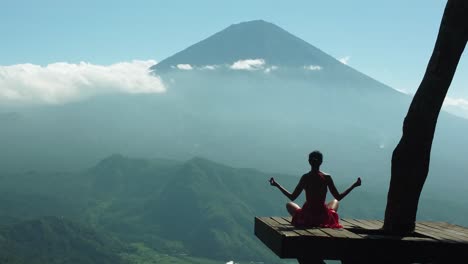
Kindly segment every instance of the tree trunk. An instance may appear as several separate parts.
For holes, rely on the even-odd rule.
[[[468,0],[449,0],[446,5],[435,46],[423,79],[413,99],[403,125],[403,134],[399,143],[393,152],[391,168],[391,178],[385,214],[384,229],[392,234],[402,235],[414,232],[418,204],[420,195],[429,170],[430,155],[433,138],[439,113],[463,51],[468,39]]]

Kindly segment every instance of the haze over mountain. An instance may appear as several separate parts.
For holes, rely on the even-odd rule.
[[[334,59],[325,53],[273,24],[262,21],[253,21],[234,25],[174,55],[152,67],[153,74],[160,75],[168,89],[165,94],[96,96],[83,101],[62,105],[15,108],[3,107],[0,121],[4,125],[0,131],[0,167],[5,171],[47,170],[51,171],[76,169],[91,166],[95,161],[114,152],[137,157],[157,157],[183,160],[198,156],[240,167],[249,167],[300,175],[307,169],[306,156],[313,149],[323,150],[325,157],[324,170],[347,179],[362,176],[372,188],[378,187],[378,191],[385,190],[389,179],[391,151],[400,137],[402,122],[411,98]],[[468,124],[466,120],[442,112],[434,143],[432,167],[427,189],[442,193],[457,188],[460,192],[451,192],[463,199],[461,190],[468,180],[460,176],[468,169],[465,159],[468,141],[464,136],[468,131]],[[452,181],[460,183],[453,188]]]

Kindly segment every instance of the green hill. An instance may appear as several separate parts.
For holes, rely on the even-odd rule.
[[[0,180],[0,208],[4,208],[3,217],[15,217],[19,219],[31,219],[51,214],[60,216],[64,215],[85,223],[101,232],[117,235],[122,241],[130,243],[142,243],[153,250],[175,256],[184,255],[228,261],[232,259],[261,261],[267,259],[274,262],[276,258],[253,236],[253,217],[257,215],[282,214],[285,199],[278,195],[274,195],[267,181],[271,175],[250,169],[237,169],[196,157],[186,162],[179,162],[167,160],[154,160],[132,159],[117,155],[112,155],[88,170],[74,173],[34,173],[5,176]],[[291,179],[286,185],[291,185],[297,179]],[[288,181],[290,177],[283,177]]]
[[[0,263],[10,263],[41,264],[45,263],[56,264],[62,263],[105,264],[116,264],[125,263],[118,254],[127,250],[124,244],[110,237],[97,232],[90,228],[78,223],[61,218],[55,217],[45,217],[39,219],[24,221],[2,229],[0,232],[1,237],[0,244]]]

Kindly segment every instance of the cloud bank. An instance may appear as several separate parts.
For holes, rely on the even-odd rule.
[[[248,59],[244,60],[240,60],[233,63],[230,67],[231,69],[236,70],[247,70],[251,71],[256,70],[260,70],[264,68],[265,64],[265,60],[263,59]]]
[[[20,64],[8,66],[0,66],[0,102],[36,104],[63,104],[68,102],[75,101],[95,95],[110,93],[127,93],[131,94],[148,93],[160,93],[165,91],[166,89],[161,79],[157,76],[151,74],[148,69],[157,62],[153,60],[141,61],[136,60],[129,62],[122,62],[109,65],[99,65],[83,62],[76,64],[61,62],[50,64],[45,66],[30,64]]]
[[[443,104],[443,109],[446,111],[461,117],[468,119],[468,99],[462,98],[458,98],[446,97]]]
[[[444,101],[444,106],[456,106],[466,110],[468,110],[468,100],[463,98],[456,98],[446,97]]]
[[[176,67],[181,70],[191,70],[194,68],[189,64],[178,64]]]

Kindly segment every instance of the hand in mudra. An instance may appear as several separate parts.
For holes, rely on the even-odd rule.
[[[271,186],[277,186],[277,184],[273,177],[272,178],[271,177],[269,181]]]
[[[356,187],[361,186],[361,179],[359,176],[358,178],[354,184]]]

